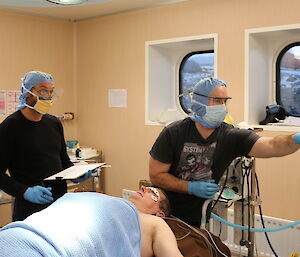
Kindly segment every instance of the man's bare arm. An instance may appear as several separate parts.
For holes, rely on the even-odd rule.
[[[157,219],[155,226],[155,228],[153,232],[153,252],[155,257],[183,257],[178,248],[176,239],[172,231],[165,221],[160,218],[156,217],[152,217]]]
[[[295,152],[300,148],[300,144],[296,144],[293,139],[293,135],[286,135],[282,136],[268,137],[263,137],[259,138],[255,144],[253,146],[250,152],[249,151],[249,156],[257,157],[262,158],[279,157],[283,156],[288,155]]]
[[[163,188],[168,190],[186,193],[188,192],[188,182],[180,179],[168,173],[168,172],[170,168],[171,164],[169,164],[163,163],[150,157],[149,164],[149,174],[151,182],[156,185]]]

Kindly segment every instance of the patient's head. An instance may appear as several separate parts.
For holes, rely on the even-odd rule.
[[[130,196],[129,200],[136,206],[139,211],[148,214],[153,214],[162,217],[169,216],[170,214],[170,205],[169,201],[166,196],[161,189],[156,188],[152,187],[147,187],[141,186],[140,190],[138,191],[134,194]]]

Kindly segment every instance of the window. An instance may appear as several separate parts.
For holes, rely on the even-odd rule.
[[[194,52],[190,53],[184,57],[180,65],[179,72],[179,95],[192,89],[199,80],[205,78],[214,76],[214,53],[213,49],[208,51]],[[187,113],[191,105],[189,95],[185,95],[179,98],[180,104],[183,110]]]
[[[288,114],[288,115],[293,116],[300,117],[300,42],[295,42],[285,47],[280,53],[277,59],[276,64],[276,98],[277,104],[282,105]]]
[[[210,54],[212,59],[211,64],[213,63],[214,69],[214,76],[217,76],[217,70],[218,38],[217,34],[209,34],[205,35],[199,35],[188,37],[164,39],[163,40],[147,41],[145,43],[145,125],[164,125],[170,122],[186,117],[187,115],[184,111],[181,105],[179,96],[179,91],[183,91],[188,86],[180,87],[180,71],[184,67],[180,68],[188,57],[186,57],[195,54],[200,54],[204,58],[205,54]],[[202,73],[199,68],[197,73],[202,74],[206,67],[202,67],[203,65],[201,67]],[[188,73],[184,72],[183,78]]]

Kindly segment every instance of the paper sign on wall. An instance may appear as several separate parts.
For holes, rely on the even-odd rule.
[[[109,99],[109,107],[127,108],[127,89],[109,89],[108,95]]]

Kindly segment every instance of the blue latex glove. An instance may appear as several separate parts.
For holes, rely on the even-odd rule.
[[[293,139],[295,143],[296,144],[300,144],[300,132],[296,132],[298,133],[294,134]]]
[[[86,180],[91,177],[92,173],[93,173],[97,170],[90,170],[88,171],[83,175],[76,179],[70,180],[74,183],[80,183]]]
[[[33,203],[40,204],[46,204],[51,202],[55,199],[53,199],[51,191],[52,189],[51,187],[47,187],[47,188],[40,186],[33,186],[35,187],[30,187],[25,191],[24,195],[24,199]]]
[[[192,181],[188,182],[188,193],[202,198],[209,199],[213,198],[218,189],[218,186],[215,182],[214,184],[214,180],[209,181],[211,182],[199,181]]]

